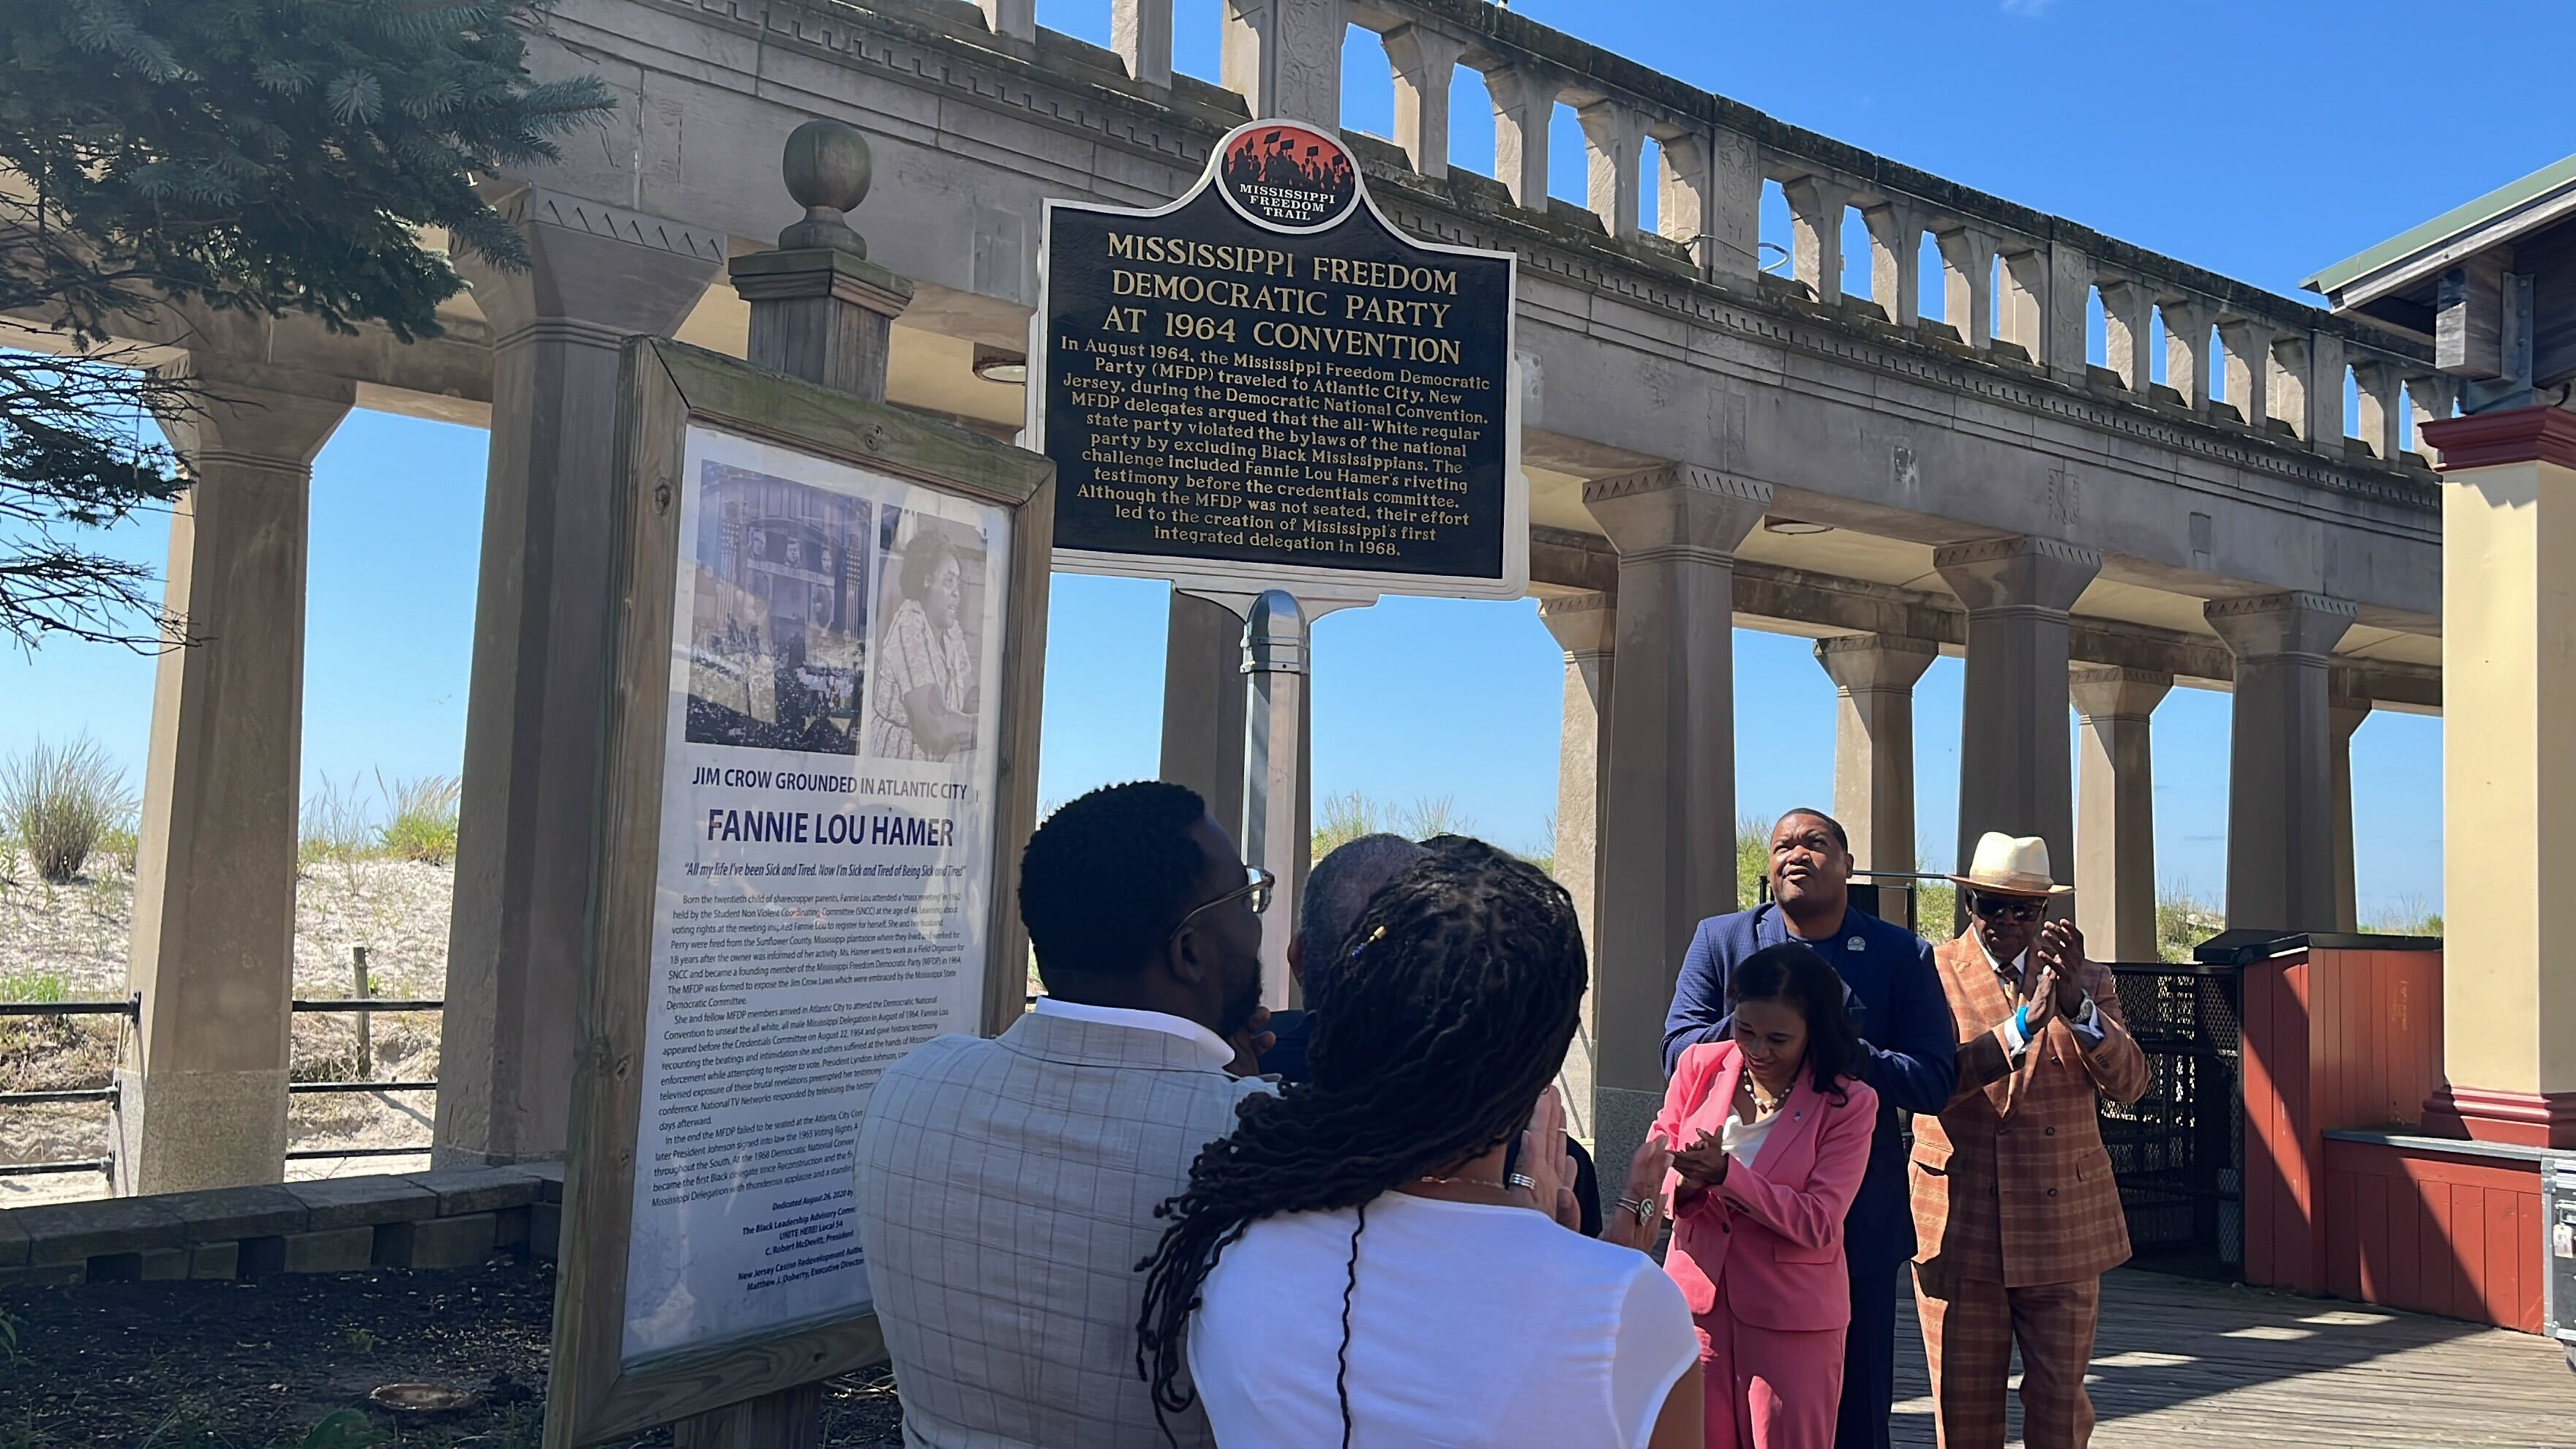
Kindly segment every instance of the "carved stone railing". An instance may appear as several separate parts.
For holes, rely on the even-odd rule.
[[[1394,143],[1407,170],[1435,184],[1451,178],[1450,91],[1459,66],[1479,72],[1495,111],[1491,172],[1511,206],[1563,219],[1568,205],[1549,200],[1549,134],[1561,102],[1583,131],[1587,165],[1583,206],[1608,240],[1646,261],[1685,266],[1706,282],[1873,328],[1891,329],[1956,353],[2218,425],[2270,435],[2348,463],[2422,467],[2400,449],[2407,421],[2450,416],[2456,392],[2422,345],[1799,128],[1480,0],[1188,0],[1223,7],[1222,96],[1170,68],[1174,0],[1112,0],[1112,52],[1037,28],[1034,0],[879,0],[866,8],[951,29],[981,13],[988,42],[1040,65],[1106,72],[1139,98],[1187,113],[1221,108],[1340,125],[1345,39],[1353,26],[1379,37],[1394,85]],[[1777,185],[1790,217],[1786,277],[1765,271],[1760,221],[1766,185]],[[1857,213],[1870,249],[1867,295],[1844,291],[1846,222]],[[1926,245],[1939,260],[1940,317],[1927,319],[1920,291]],[[2088,361],[2089,312],[2099,300],[2107,367]],[[1359,147],[1372,170],[1397,162],[1385,147]],[[1655,186],[1655,231],[1640,226],[1646,185]],[[2154,381],[2153,351],[2162,348],[2165,381]]]

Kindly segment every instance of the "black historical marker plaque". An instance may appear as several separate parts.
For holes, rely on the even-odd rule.
[[[1199,187],[1170,207],[1146,212],[1052,201],[1046,211],[1033,418],[1042,448],[1058,465],[1056,548],[1126,572],[1252,577],[1375,575],[1388,591],[1518,595],[1525,581],[1525,497],[1520,493],[1511,370],[1515,259],[1509,254],[1426,245],[1401,234],[1370,205],[1354,159],[1331,133],[1293,122],[1258,121],[1222,140]]]

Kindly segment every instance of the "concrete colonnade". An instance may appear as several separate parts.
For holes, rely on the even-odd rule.
[[[355,387],[344,380],[317,393],[281,390],[271,366],[219,355],[192,355],[187,369],[204,391],[200,403],[163,424],[197,481],[174,507],[163,609],[196,642],[158,657],[132,914],[128,985],[143,1002],[137,1032],[117,1071],[117,1192],[187,1191],[280,1180],[286,1153],[291,982],[297,869],[311,464],[353,405]]]
[[[2077,851],[2072,881],[2080,886],[2075,901],[2075,918],[2095,959],[2144,962],[2158,958],[2151,715],[2173,686],[2172,675],[2135,668],[2087,667],[2072,671],[2068,689],[2079,718]]]
[[[1255,848],[1242,838],[1248,680],[1242,669],[1245,620],[1221,603],[1175,590],[1170,597],[1159,778],[1191,787],[1250,858]],[[1296,840],[1308,841],[1312,833],[1312,735],[1313,689],[1301,692]],[[1278,900],[1264,920],[1264,932],[1291,931],[1310,859],[1301,847],[1291,880],[1282,882]]]
[[[1598,917],[1601,829],[1609,780],[1607,768],[1616,645],[1617,607],[1614,594],[1585,592],[1541,600],[1538,613],[1564,653],[1558,800],[1553,847],[1554,875],[1573,898],[1582,923],[1588,958],[1596,960],[1602,943]],[[1586,992],[1577,1034],[1560,1077],[1569,1112],[1569,1130],[1579,1137],[1591,1139],[1597,1046],[1597,993]]]
[[[1605,1161],[1627,1148],[1641,1096],[1661,1077],[1659,1024],[1691,925],[1732,906],[1732,605],[1732,549],[1760,518],[1755,490],[1679,466],[1592,483],[1585,496],[1619,551],[1619,590],[1547,597],[1539,613],[1565,654],[1555,870],[1583,910],[1597,981],[1563,1079]],[[2147,961],[2158,958],[2151,716],[2176,681],[2161,670],[2068,663],[2070,607],[2098,566],[2095,556],[2048,540],[2009,538],[1938,550],[1938,566],[1969,607],[1961,788],[1961,857],[1986,829],[2047,837],[2059,879],[2082,886],[2074,905],[2096,960]],[[2309,677],[2307,654],[2322,656],[2349,617],[2335,601],[2301,596],[2211,607],[2212,622],[2237,652],[2240,684],[2231,779],[2231,836],[2253,835],[2277,875],[2306,870],[2301,853],[2332,864],[2333,888],[2288,900],[2280,930],[2352,927],[2349,739],[2370,705],[2357,671]],[[1865,869],[1913,870],[1913,688],[1939,649],[1932,640],[1858,633],[1819,640],[1815,656],[1838,690],[1835,805]],[[2076,780],[2062,772],[2068,703],[2078,716]],[[2316,817],[2304,831],[2248,829],[2249,817],[2292,818]],[[2243,915],[2265,897],[2231,889],[2231,923],[2264,925]],[[2334,789],[2309,791],[2303,779],[2331,775]]]
[[[1844,635],[1817,641],[1814,655],[1838,691],[1833,811],[1849,833],[1852,853],[1860,870],[1912,872],[1916,863],[1913,689],[1938,652],[1933,641],[1890,635]]]
[[[2230,926],[2292,931],[2329,928],[2338,921],[2336,866],[2338,848],[2334,759],[2337,743],[2329,712],[2330,652],[2356,617],[2353,604],[2319,594],[2297,593],[2211,601],[2203,612],[2234,655],[2236,677],[2232,715],[2226,912]]]
[[[2367,681],[2356,671],[2339,667],[2332,671],[2328,701],[2333,801],[2331,820],[2336,929],[2345,932],[2359,931],[2354,830],[2351,745],[2354,735],[2374,708]]]
[[[2045,839],[2053,869],[2064,879],[2075,863],[2073,798],[2066,723],[2070,609],[2101,567],[2097,552],[2037,537],[2008,537],[1940,548],[1934,554],[1935,567],[1968,610],[1966,670],[1963,694],[1956,860],[1965,863],[1986,831]]]
[[[1582,499],[1618,552],[1612,699],[1595,881],[1593,1136],[1599,1161],[1623,1164],[1645,1135],[1663,1098],[1661,1031],[1678,963],[1700,918],[1735,907],[1734,665],[1732,643],[1734,550],[1761,520],[1771,501],[1771,488],[1694,464],[1676,463],[1586,483]]]
[[[615,602],[608,588],[619,345],[626,336],[675,330],[716,275],[726,248],[722,235],[522,186],[494,200],[527,239],[534,265],[518,274],[465,263],[493,336],[493,410],[465,745],[434,1154],[438,1166],[498,1164],[559,1156],[566,1145],[598,774]]]

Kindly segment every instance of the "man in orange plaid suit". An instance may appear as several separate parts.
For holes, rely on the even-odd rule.
[[[2110,971],[2084,958],[2081,934],[2065,920],[2041,923],[2051,901],[2072,891],[2052,880],[2044,840],[1985,834],[1965,875],[1953,876],[1972,923],[1934,954],[1961,1038],[1954,1095],[1937,1119],[1915,1119],[1911,1200],[1918,1233],[1916,1292],[1942,1449],[2002,1449],[2007,1434],[2006,1391],[2013,1346],[2021,1348],[2024,1442],[2032,1449],[2083,1449],[2095,1420],[2084,1384],[2098,1321],[2100,1275],[2131,1254],[2120,1197],[2099,1129],[2097,1100],[2133,1103],[2147,1087],[2145,1059],[2124,1027]]]

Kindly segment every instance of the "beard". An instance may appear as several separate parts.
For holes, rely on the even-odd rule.
[[[1230,1041],[1248,1026],[1255,1011],[1260,1008],[1262,1001],[1261,979],[1257,963],[1245,980],[1229,991],[1223,1002],[1216,1033]]]

